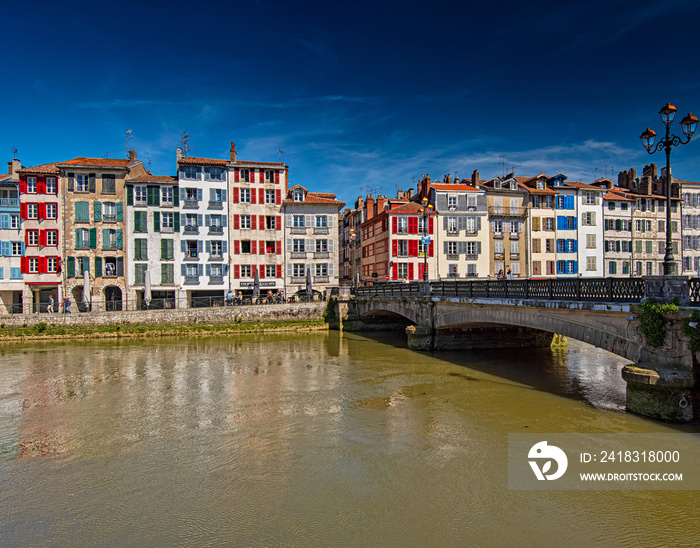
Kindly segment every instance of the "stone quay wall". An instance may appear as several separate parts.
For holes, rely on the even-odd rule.
[[[326,302],[215,307],[207,308],[199,308],[156,310],[113,312],[97,312],[81,313],[75,310],[70,314],[49,314],[45,313],[37,314],[5,315],[0,316],[0,323],[5,328],[32,327],[41,322],[51,325],[61,326],[122,325],[134,324],[147,325],[170,325],[200,323],[206,324],[231,323],[246,323],[268,321],[295,321],[323,319],[326,308]]]

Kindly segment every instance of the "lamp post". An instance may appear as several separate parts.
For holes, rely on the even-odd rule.
[[[423,250],[424,260],[423,279],[426,284],[428,283],[428,265],[427,261],[428,255],[428,250],[429,242],[428,229],[428,219],[434,207],[429,202],[428,198],[424,197],[421,202],[422,206],[420,210],[422,214],[423,224]]]
[[[664,276],[673,274],[674,266],[672,250],[671,215],[671,185],[672,181],[670,163],[671,147],[689,143],[698,125],[698,118],[689,113],[680,123],[687,140],[671,134],[670,127],[678,110],[668,102],[659,112],[662,122],[665,126],[665,135],[655,146],[656,132],[648,127],[640,136],[643,145],[650,155],[662,149],[666,152],[666,249],[663,264]]]

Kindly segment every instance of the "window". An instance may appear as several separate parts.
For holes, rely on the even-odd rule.
[[[551,253],[555,251],[554,240],[552,239],[547,239],[545,240],[546,244],[545,248],[547,253]]]
[[[408,276],[408,264],[406,263],[398,263],[397,266],[397,277],[400,279],[407,278]]]
[[[551,218],[544,218],[543,221],[544,226],[544,230],[551,231],[555,230],[554,229],[554,218],[549,217]]]
[[[46,246],[57,246],[58,244],[58,231],[56,230],[47,230],[46,235]]]
[[[397,243],[397,256],[402,257],[407,257],[408,255],[408,241],[406,240],[399,240],[395,243]]]
[[[54,177],[47,177],[46,180],[46,194],[56,194],[57,192],[57,187],[56,178]]]
[[[539,239],[533,239],[532,242],[532,252],[535,253],[540,253],[541,251],[541,240]]]
[[[213,167],[206,167],[205,170],[205,180],[224,181],[225,179],[225,171],[223,168]]]
[[[301,253],[305,252],[304,241],[303,239],[294,239],[293,242],[293,252],[297,253]]]
[[[197,264],[188,264],[187,266],[186,264],[185,272],[186,278],[194,279],[199,277],[199,269]]]
[[[264,173],[264,182],[269,183],[274,183],[275,181],[275,177],[276,171],[274,170],[265,170]]]
[[[596,193],[594,192],[585,192],[583,193],[584,203],[586,205],[595,205],[596,203]]]
[[[75,202],[75,222],[90,222],[89,211],[89,202]]]
[[[477,206],[477,196],[475,195],[467,195],[467,206],[469,210],[476,210]]]
[[[187,213],[185,218],[185,222],[186,228],[195,229],[198,227],[197,216],[197,214],[191,214]],[[146,226],[144,222],[144,227]],[[145,229],[142,231],[146,231]]]
[[[476,256],[477,255],[479,251],[479,247],[478,242],[467,242],[466,245],[466,254],[470,257]]]
[[[611,201],[612,202],[608,202],[608,207],[609,211],[615,211],[616,205],[615,203]]]
[[[511,241],[510,244],[511,249],[510,250],[511,256],[519,255],[519,241]]]
[[[223,281],[223,265],[219,264],[213,264],[206,266],[210,272],[210,278],[214,281]]]
[[[88,192],[89,184],[89,180],[88,175],[82,174],[77,174],[75,181],[75,192]]]
[[[134,264],[135,285],[145,285],[145,273],[147,268],[147,264],[143,263]]]
[[[582,222],[584,226],[595,226],[596,222],[595,221],[595,212],[583,212]]]
[[[274,254],[276,249],[276,242],[274,241],[266,241],[265,244],[265,253],[270,254]]]
[[[467,277],[476,277],[478,276],[477,269],[477,265],[472,263],[471,263],[467,265]]]
[[[533,276],[537,276],[541,275],[541,261],[533,261],[532,264],[532,272]]]
[[[38,204],[32,203],[28,203],[27,206],[27,218],[30,219],[37,219],[38,217]]]
[[[242,240],[241,243],[241,253],[244,254],[250,254],[251,252],[251,241],[247,240]]]
[[[147,211],[134,211],[134,232],[148,232],[147,219]],[[196,215],[195,220],[196,222]]]
[[[304,216],[302,215],[294,215],[293,218],[293,227],[296,228],[303,228],[304,226]]]
[[[200,179],[201,168],[197,166],[186,166],[180,168],[180,174],[182,178],[189,179]]]
[[[251,201],[251,190],[248,188],[241,188],[240,191],[240,202],[243,203],[250,203]]]
[[[250,182],[250,170],[248,169],[240,169],[239,172],[240,181],[245,182]]]
[[[134,205],[147,205],[147,186],[135,186],[135,192]]]
[[[327,216],[325,215],[318,215],[317,214],[315,224],[316,228],[326,228],[327,226]]]
[[[466,228],[467,234],[475,234],[477,231],[477,219],[474,217],[467,217],[466,220]]]
[[[586,270],[590,272],[591,271],[595,271],[597,267],[596,266],[596,257],[594,256],[590,256],[586,258]]]
[[[608,273],[612,275],[616,274],[617,272],[617,262],[615,261],[610,261],[609,264]]]
[[[104,202],[102,205],[102,220],[105,222],[116,222],[117,220],[116,207],[116,203],[112,202]]]
[[[46,266],[47,272],[51,273],[55,273],[57,272],[57,268],[58,262],[56,257],[47,257],[46,262]]]
[[[161,187],[161,206],[173,206],[173,187],[165,187]]]
[[[586,248],[589,249],[595,249],[596,247],[596,235],[594,234],[590,234],[586,235]]]
[[[301,277],[305,276],[305,265],[296,263],[294,264],[293,265],[293,276],[296,277]]]
[[[174,247],[172,239],[161,239],[161,260],[172,260],[174,257]]]
[[[502,221],[498,220],[494,220],[496,221],[493,221],[493,230],[494,234],[498,235],[502,234],[503,230],[503,225]]]
[[[457,208],[457,196],[455,195],[448,195],[448,209],[453,210]]]
[[[21,256],[22,254],[22,242],[11,242],[11,255],[14,256]]]
[[[268,230],[274,230],[277,228],[276,224],[276,220],[275,216],[266,216],[265,221],[265,228]]]
[[[215,231],[219,231],[223,229],[222,215],[211,215],[210,220],[210,227]]]
[[[47,203],[46,206],[46,218],[49,219],[56,219],[57,215],[57,204],[53,203]]]
[[[161,264],[161,284],[170,284],[174,283],[174,264]],[[197,265],[192,265],[195,266]]]
[[[400,234],[407,234],[408,232],[408,218],[406,217],[397,217],[397,233]]]
[[[249,215],[241,215],[240,218],[240,228],[243,229],[250,229],[251,225],[251,216]]]
[[[457,255],[458,251],[457,250],[457,242],[453,241],[449,241],[451,242],[445,242],[446,244],[446,251],[447,255]]]
[[[219,258],[223,257],[223,249],[222,242],[220,241],[211,241],[211,251],[210,256],[214,258]]]
[[[327,266],[328,265],[324,263],[320,263],[315,265],[315,275],[319,277],[327,277],[328,273]]]
[[[37,230],[28,230],[26,231],[27,245],[30,246],[38,246],[39,244],[39,231]]]
[[[161,212],[161,232],[172,232],[174,229],[174,214],[170,212]]]
[[[142,239],[138,238],[134,240],[134,260],[147,260],[147,250],[148,248],[147,243],[147,239]]]
[[[76,229],[76,236],[75,249],[89,248],[89,229],[85,228]]]
[[[103,174],[102,177],[102,194],[116,194],[116,180],[115,175]]]
[[[268,204],[275,204],[275,191],[273,188],[272,190],[268,189],[269,190],[265,190],[265,203]]]
[[[276,265],[266,265],[265,270],[265,274],[266,278],[275,278],[277,274],[276,269]]]
[[[317,239],[315,242],[315,252],[318,253],[327,253],[328,251],[328,244],[327,240],[323,239]]]
[[[28,257],[28,272],[31,273],[38,273],[38,258],[34,257],[30,257],[29,259]]]
[[[19,215],[15,214],[10,214],[10,228],[14,229],[18,229],[20,226],[20,220]]]
[[[27,177],[27,193],[37,194],[37,178],[35,177]]]
[[[447,222],[447,233],[450,234],[456,234],[458,233],[457,224],[457,218],[455,217],[448,217],[446,218]]]

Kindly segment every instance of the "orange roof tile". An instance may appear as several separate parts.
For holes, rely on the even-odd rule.
[[[125,168],[140,161],[137,160],[134,161],[127,159],[93,158],[85,157],[78,157],[64,162],[60,162],[55,165],[60,166],[79,166],[102,167],[123,167]]]
[[[605,200],[612,201],[627,201],[631,202],[635,201],[635,200],[614,192],[606,192],[603,196],[604,201]]]
[[[171,176],[162,176],[150,174],[142,174],[135,177],[129,178],[128,177],[127,181],[132,182],[141,182],[148,183],[146,182],[167,183],[173,183],[177,182],[177,177]]]
[[[467,191],[478,191],[478,189],[469,185],[463,184],[431,184],[432,187],[438,190],[446,190],[448,191],[453,190],[458,191],[456,190]]]
[[[271,166],[276,166],[282,168],[286,167],[285,163],[277,162],[269,162],[249,161],[237,161],[232,163],[235,165],[249,165],[256,166],[254,165]]]
[[[226,166],[231,160],[212,159],[208,158],[196,157],[185,157],[178,160],[178,164],[194,164],[217,165],[221,165]]]
[[[30,174],[38,173],[54,174],[58,174],[59,172],[57,165],[57,163],[53,163],[45,164],[20,169],[17,173]]]

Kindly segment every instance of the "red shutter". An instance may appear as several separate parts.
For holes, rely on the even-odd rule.
[[[265,277],[265,267],[264,265],[260,265],[259,268],[259,277],[260,279],[264,279]]]
[[[250,243],[251,247],[251,253],[253,254],[257,254],[256,249],[256,243],[258,243],[254,240],[253,239]]]
[[[418,267],[418,280],[423,280],[424,276],[424,266],[423,264],[419,264]]]
[[[276,277],[278,278],[282,278],[282,265],[276,265]]]
[[[40,246],[46,246],[46,230],[40,230],[39,233],[39,242]]]
[[[409,256],[412,257],[416,257],[418,254],[418,241],[416,240],[409,240]]]
[[[235,266],[234,264],[234,277],[235,279],[239,279],[240,277],[240,265],[236,264]],[[237,172],[236,170],[236,174],[237,176]],[[236,243],[238,243],[237,241]]]
[[[257,216],[253,215],[251,215],[251,229],[256,230],[257,228]]]
[[[264,204],[265,202],[265,189],[261,188],[259,190],[259,202],[260,204]]]
[[[240,218],[239,214],[234,214],[234,229],[239,229],[240,223]]]
[[[394,262],[393,264],[392,271],[392,278],[393,280],[397,280],[398,278],[398,263]]]
[[[28,261],[28,257],[21,257],[20,260],[20,269],[22,273],[27,273],[28,271],[27,265]]]
[[[398,221],[396,217],[393,217],[392,220],[392,233],[396,234],[398,229],[397,230]]]
[[[435,218],[431,217],[429,219],[429,234],[431,234],[432,235],[434,231],[434,219]],[[432,252],[431,255],[432,257]]]
[[[234,172],[234,182],[239,182],[240,174],[238,169],[235,169]],[[237,275],[236,277],[238,277]]]
[[[275,229],[278,230],[282,230],[282,225],[281,216],[276,216]]]
[[[411,261],[408,265],[408,276],[409,280],[413,280],[414,278],[414,265]]]
[[[276,189],[275,192],[275,204],[280,204],[281,202],[281,191],[280,189]],[[278,182],[278,180],[275,181]]]
[[[44,203],[39,203],[38,206],[38,219],[46,219],[46,204]]]
[[[276,243],[276,254],[279,255],[282,253],[282,242],[281,240],[277,240]]]
[[[267,253],[266,247],[265,245],[265,241],[261,241],[263,240],[259,241],[259,247],[258,245],[259,252],[260,254],[264,254]]]
[[[392,243],[392,256],[395,257],[398,255],[398,242],[397,240],[393,240]]]
[[[235,255],[239,255],[240,253],[240,242],[239,240],[235,240],[234,243],[234,253]],[[238,277],[237,275],[236,277]]]
[[[262,230],[266,229],[265,217],[264,215],[260,215],[259,218],[259,229]]]
[[[19,182],[19,192],[22,193],[27,193],[27,186],[26,179],[21,179]]]
[[[58,247],[59,243],[59,235],[58,231],[54,231],[56,234],[56,247]]]
[[[431,241],[429,245],[429,257],[433,257],[434,255],[434,243],[431,239]]]
[[[275,184],[279,184],[280,180],[280,175],[279,171],[275,171]]]
[[[239,188],[234,188],[233,191],[233,203],[239,203]],[[238,171],[236,171],[236,176],[238,173]],[[236,179],[237,181],[237,176]]]
[[[30,232],[31,231],[27,230],[25,232],[25,245],[28,246],[29,244],[29,236]]]
[[[250,199],[252,204],[255,204],[256,202],[256,196],[255,189],[250,189]]]
[[[37,192],[41,194],[46,194],[46,183],[44,178],[43,178],[38,181],[37,186]]]
[[[39,257],[38,260],[38,272],[41,273],[46,273],[47,271],[47,258],[45,257]]]
[[[23,219],[27,219],[27,204],[25,203],[20,203],[20,218]]]
[[[417,234],[418,232],[418,218],[416,217],[409,217],[408,222],[408,230],[409,234]]]

